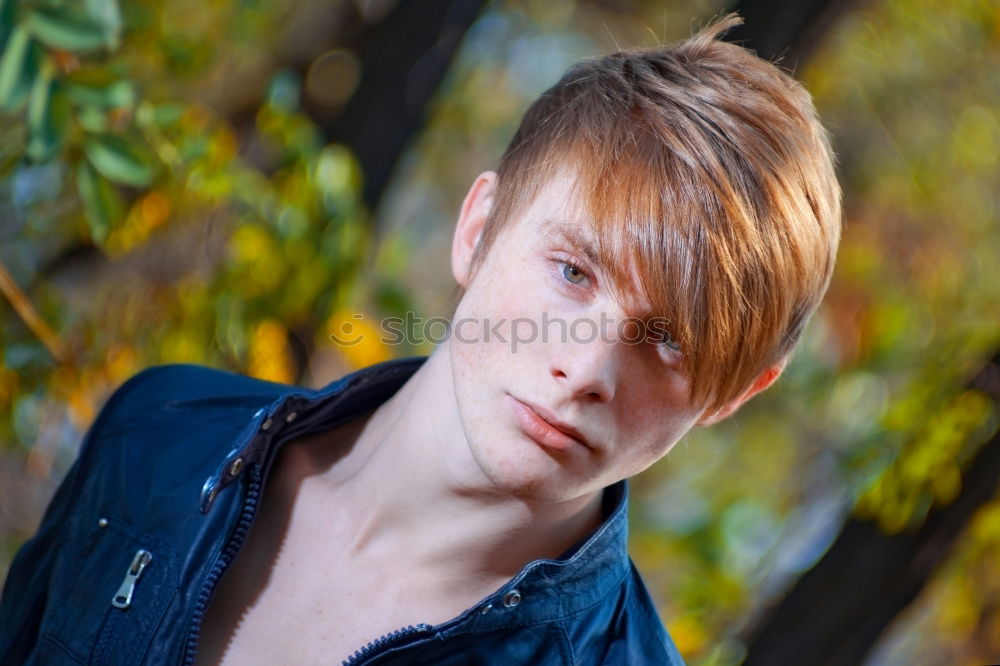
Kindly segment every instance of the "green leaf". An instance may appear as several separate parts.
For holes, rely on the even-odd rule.
[[[174,103],[165,103],[153,106],[150,102],[146,101],[140,104],[136,113],[136,120],[139,125],[147,127],[151,126],[159,128],[166,128],[178,123],[183,116],[185,109],[183,105]]]
[[[136,98],[135,92],[131,82],[124,80],[117,80],[104,72],[91,70],[79,70],[66,77],[66,88],[67,94],[72,101],[81,106],[92,107],[103,109],[131,108],[135,104]]]
[[[322,150],[315,164],[315,183],[322,193],[324,203],[331,214],[348,209],[357,199],[362,186],[362,171],[357,160],[347,147],[341,145],[331,144]]]
[[[77,169],[77,187],[83,204],[84,212],[93,241],[99,245],[103,245],[107,237],[111,225],[121,217],[123,212],[123,204],[119,193],[112,185],[85,160],[80,160]]]
[[[109,124],[107,114],[103,111],[94,107],[88,106],[83,106],[77,113],[75,117],[78,124],[87,132],[97,134],[105,132],[109,130]]]
[[[85,9],[88,15],[99,23],[103,29],[106,45],[111,49],[118,49],[122,23],[122,18],[117,0],[85,0]]]
[[[76,52],[85,52],[115,45],[106,36],[104,27],[96,20],[80,9],[70,6],[58,7],[35,7],[28,13],[25,25],[38,39],[51,47]]]
[[[388,282],[386,282],[378,286],[375,297],[376,303],[382,312],[393,314],[402,314],[414,307],[408,293],[402,285]]]
[[[42,71],[36,79],[32,90],[27,113],[29,136],[26,152],[28,157],[36,161],[46,161],[55,156],[62,146],[70,118],[70,111],[68,101],[58,81],[54,80],[52,66],[43,66]]]
[[[133,142],[115,134],[103,134],[92,137],[85,142],[84,150],[91,164],[103,175],[112,181],[136,187],[147,187],[154,179],[154,167],[143,149]]]
[[[13,0],[0,0],[0,51],[5,47],[8,39],[15,28],[14,13],[14,4]]]
[[[27,98],[39,69],[39,52],[29,33],[21,27],[16,27],[11,35],[0,59],[0,109],[17,110]]]

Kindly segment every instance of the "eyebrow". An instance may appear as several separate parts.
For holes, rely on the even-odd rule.
[[[581,225],[569,222],[559,218],[549,218],[542,221],[541,228],[543,232],[549,239],[561,241],[571,246],[585,255],[591,263],[597,267],[603,273],[608,273],[606,263],[602,260],[601,255],[597,252],[594,241],[594,236],[585,229],[581,229]],[[652,310],[646,309],[633,311],[629,316],[644,318],[654,315]]]
[[[549,238],[555,240],[561,240],[584,254],[590,262],[599,268],[604,269],[604,264],[596,249],[591,235],[580,229],[579,225],[553,218],[549,218],[542,223],[542,229]]]

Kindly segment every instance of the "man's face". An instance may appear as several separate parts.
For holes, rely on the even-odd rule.
[[[696,423],[703,412],[689,402],[681,352],[664,343],[649,339],[636,343],[618,338],[619,325],[637,303],[618,303],[607,276],[588,254],[586,215],[571,201],[572,179],[562,176],[549,182],[525,211],[513,218],[490,250],[467,288],[454,316],[452,334],[448,344],[458,410],[471,452],[480,469],[499,490],[543,503],[575,499],[642,471],[667,453],[674,443]],[[453,255],[456,276],[463,282],[462,243],[473,246],[476,228],[489,206],[489,182],[477,195],[475,185],[462,212]],[[634,340],[635,329],[624,329]]]

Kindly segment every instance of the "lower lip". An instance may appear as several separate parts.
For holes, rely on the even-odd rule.
[[[551,449],[563,451],[576,446],[584,446],[582,442],[557,429],[539,416],[534,410],[512,397],[508,396],[523,432],[540,445]]]

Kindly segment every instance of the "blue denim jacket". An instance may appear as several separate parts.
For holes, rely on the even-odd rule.
[[[248,534],[270,468],[280,443],[333,427],[386,401],[425,360],[417,358],[384,363],[349,375],[319,390],[282,385],[195,365],[178,364],[153,367],[136,374],[112,395],[85,437],[80,454],[53,498],[36,536],[22,546],[11,567],[0,604],[0,664],[193,664],[202,619],[216,585]],[[447,623],[406,627],[361,647],[345,664],[612,664],[617,665],[682,664],[626,551],[628,486],[622,481],[605,490],[605,520],[597,530],[557,560],[533,560],[503,587]]]

